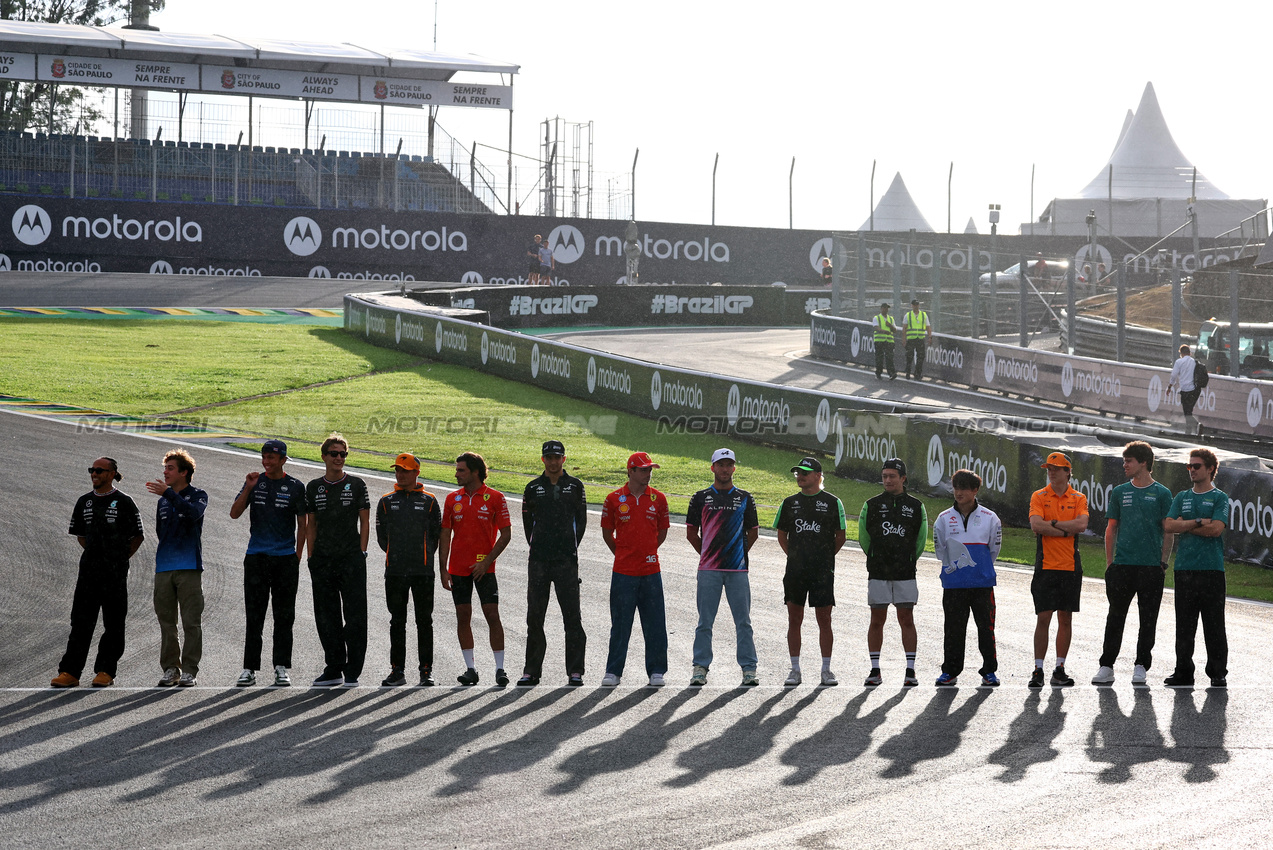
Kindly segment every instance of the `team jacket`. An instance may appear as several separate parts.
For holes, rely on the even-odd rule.
[[[864,503],[859,519],[859,542],[867,557],[868,577],[874,580],[902,581],[916,579],[916,564],[927,539],[928,525],[925,507],[921,501],[905,491],[897,497],[885,492]]]
[[[437,499],[418,485],[412,490],[397,489],[382,496],[377,505],[376,518],[376,532],[378,545],[386,554],[386,575],[409,575],[432,574],[435,553],[439,543],[441,524],[440,508]]]
[[[941,580],[944,588],[963,588],[994,587],[997,582],[994,564],[1001,547],[1001,522],[994,512],[976,503],[966,520],[954,506],[942,512],[934,524],[934,552],[941,564]]]

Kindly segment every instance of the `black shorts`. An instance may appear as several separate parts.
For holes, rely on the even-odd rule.
[[[1080,601],[1082,585],[1082,570],[1080,566],[1073,571],[1063,570],[1046,570],[1036,569],[1031,582],[1031,592],[1034,600],[1036,614],[1051,611],[1079,612],[1080,608]]]
[[[835,605],[834,592],[834,570],[829,568],[823,569],[794,569],[788,568],[783,578],[784,602],[804,606],[807,601],[809,607],[816,608]]]
[[[498,604],[499,600],[497,579],[494,573],[488,572],[475,582],[472,576],[451,576],[451,588],[454,604],[459,605],[471,605],[473,592],[475,587],[481,604]]]
[[[537,260],[533,260],[528,263],[527,270],[529,274],[539,274],[541,266]]]

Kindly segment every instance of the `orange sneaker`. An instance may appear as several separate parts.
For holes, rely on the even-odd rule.
[[[104,672],[97,672],[91,683],[92,687],[98,688],[103,687],[108,687],[114,684],[114,679],[111,675]]]
[[[78,678],[65,671],[59,673],[56,677],[51,680],[51,686],[54,688],[68,688],[77,687],[80,683]]]

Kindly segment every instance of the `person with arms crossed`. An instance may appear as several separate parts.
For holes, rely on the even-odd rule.
[[[158,539],[153,604],[161,628],[160,667],[165,671],[157,686],[195,687],[202,653],[201,617],[204,608],[201,535],[208,498],[206,492],[190,485],[196,462],[185,449],[174,449],[165,455],[163,461],[163,478],[146,483],[147,490],[159,497],[156,522]],[[178,613],[183,628],[184,643],[177,635]]]
[[[1193,657],[1198,621],[1201,617],[1207,656],[1205,670],[1212,687],[1227,688],[1227,660],[1228,650],[1225,620],[1226,582],[1222,536],[1229,518],[1229,496],[1213,485],[1219,464],[1214,453],[1206,448],[1197,448],[1190,451],[1188,471],[1192,486],[1174,497],[1168,516],[1163,522],[1164,533],[1177,535],[1177,551],[1175,561],[1176,663],[1174,672],[1164,681],[1168,687],[1191,687],[1194,683],[1195,668]]]
[[[912,300],[910,310],[903,316],[903,325],[905,332],[905,359],[907,380],[911,378],[913,367],[914,379],[921,382],[926,356],[926,348],[932,337],[932,329],[927,313],[920,309],[920,300]]]
[[[496,684],[503,687],[510,681],[504,669],[504,632],[499,612],[498,582],[495,574],[496,560],[511,541],[511,522],[505,498],[502,493],[486,486],[487,466],[481,455],[466,451],[456,458],[455,478],[460,488],[447,496],[442,509],[442,524],[439,560],[447,568],[441,575],[443,588],[451,591],[457,615],[457,632],[467,670],[456,679],[465,686],[477,685],[479,679],[474,658],[474,640],[471,626],[472,596],[475,588],[489,629],[490,643],[494,655]]]
[[[357,687],[366,656],[368,623],[366,561],[370,530],[370,503],[365,481],[344,472],[349,445],[342,435],[333,432],[322,444],[321,451],[325,467],[324,475],[309,482],[306,489],[308,567],[311,575],[316,626],[324,653],[324,671],[313,681],[314,687]]]
[[[66,688],[79,686],[100,609],[103,628],[94,665],[93,687],[107,687],[114,684],[119,660],[125,649],[125,623],[127,611],[127,578],[130,559],[145,540],[141,516],[132,499],[113,486],[122,479],[116,460],[101,456],[88,469],[93,490],[78,499],[73,510],[68,533],[75,535],[82,550],[71,611],[71,632],[52,687]]]
[[[624,671],[634,617],[639,612],[645,646],[645,666],[651,688],[665,685],[668,640],[663,586],[657,550],[665,540],[670,526],[670,516],[666,496],[649,485],[653,470],[660,467],[644,451],[631,454],[627,462],[628,483],[605,498],[600,521],[603,541],[615,557],[610,592],[611,628],[606,669],[602,684],[605,688],[619,686]]]
[[[864,684],[872,688],[883,683],[879,664],[889,604],[895,607],[906,659],[906,668],[903,685],[909,687],[919,685],[915,670],[917,637],[912,610],[918,599],[916,565],[927,541],[928,523],[924,504],[906,491],[906,465],[899,457],[884,460],[881,475],[884,492],[864,503],[859,518],[859,543],[867,558],[868,582],[868,602],[871,612],[868,641],[871,668]]]
[[[1082,586],[1082,569],[1077,537],[1088,528],[1088,507],[1086,497],[1070,485],[1072,467],[1069,458],[1061,452],[1051,452],[1040,467],[1047,471],[1048,486],[1032,493],[1029,510],[1030,529],[1036,534],[1036,558],[1031,590],[1036,612],[1036,624],[1034,638],[1035,668],[1028,684],[1029,688],[1042,688],[1044,683],[1044,665],[1052,616],[1057,617],[1056,662],[1050,683],[1057,687],[1073,686],[1074,680],[1066,674],[1065,663],[1072,636],[1072,614],[1079,611]]]
[[[896,379],[894,356],[895,335],[898,330],[894,321],[889,314],[890,305],[886,302],[880,302],[880,312],[873,318],[874,338],[875,377],[879,380],[882,376],[882,371],[886,367],[892,380]]]
[[[695,634],[691,686],[705,686],[713,656],[712,643],[713,627],[723,591],[728,601],[736,632],[736,656],[742,670],[742,686],[759,685],[756,671],[757,659],[750,616],[749,550],[758,538],[759,528],[756,506],[751,494],[732,485],[737,460],[732,449],[722,448],[713,452],[711,467],[714,478],[713,485],[697,492],[690,499],[687,514],[687,539],[700,556],[697,577],[697,604],[699,619]]]
[[[385,554],[385,597],[390,616],[390,674],[381,682],[384,687],[405,686],[406,626],[409,599],[414,602],[420,686],[427,687],[436,684],[432,674],[433,652],[434,558],[441,532],[440,508],[436,499],[418,481],[420,467],[418,459],[410,453],[401,453],[394,462],[395,489],[381,497],[376,507],[376,532],[378,545]]]
[[[944,655],[940,675],[936,681],[938,687],[954,687],[964,667],[967,624],[970,613],[974,619],[982,662],[979,673],[983,687],[998,687],[995,624],[996,607],[994,591],[997,581],[995,562],[1002,545],[1002,527],[999,517],[976,499],[983,479],[969,469],[959,469],[951,477],[954,506],[939,514],[934,525],[934,553],[939,562],[943,593],[944,633]]]
[[[275,686],[290,686],[295,605],[299,582],[299,566],[307,536],[307,519],[304,484],[283,470],[288,457],[286,443],[273,438],[262,445],[260,462],[265,472],[248,472],[243,487],[231,506],[230,517],[237,519],[250,509],[250,537],[244,561],[244,587],[246,626],[242,672],[236,683],[240,688],[256,684],[256,673],[261,667],[264,621],[272,599],[274,622],[272,653]]]
[[[1133,597],[1138,600],[1139,628],[1132,680],[1133,686],[1145,686],[1156,637],[1156,625],[1163,594],[1165,574],[1175,536],[1163,533],[1163,525],[1172,504],[1172,493],[1151,476],[1154,460],[1153,448],[1142,440],[1126,443],[1123,454],[1124,473],[1130,480],[1112,489],[1106,512],[1105,550],[1107,565],[1105,576],[1106,593],[1109,603],[1100,668],[1091,683],[1110,686],[1115,680],[1114,665],[1121,647],[1127,614]]]
[[[815,610],[821,654],[821,685],[836,686],[839,682],[830,668],[833,645],[832,621],[835,557],[846,541],[846,519],[843,505],[838,498],[822,489],[822,466],[816,458],[806,457],[791,469],[800,492],[786,498],[780,505],[773,524],[780,547],[786,555],[786,569],[783,580],[784,598],[788,614],[787,643],[792,667],[783,685],[790,687],[801,685],[801,629],[806,601]]]
[[[565,449],[559,440],[547,440],[540,450],[544,473],[528,483],[524,491],[522,513],[524,533],[529,546],[527,597],[527,645],[525,667],[517,685],[524,687],[539,684],[547,646],[544,625],[551,589],[554,585],[565,628],[565,662],[568,686],[583,685],[586,638],[581,618],[578,546],[586,531],[587,509],[584,484],[564,471]]]

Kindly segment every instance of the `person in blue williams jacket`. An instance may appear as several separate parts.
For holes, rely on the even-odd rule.
[[[158,683],[160,687],[191,687],[196,684],[202,649],[201,617],[203,610],[201,533],[209,496],[205,492],[190,485],[196,462],[185,449],[174,449],[163,456],[163,478],[146,483],[147,490],[158,497],[156,567],[153,601],[161,632],[160,665],[164,672]],[[177,635],[178,613],[183,627],[184,643]]]
[[[970,612],[977,628],[979,650],[982,656],[981,685],[988,687],[999,686],[994,628],[996,610],[994,592],[997,579],[994,564],[1001,547],[1002,533],[1001,521],[994,512],[980,504],[976,498],[983,480],[975,472],[961,468],[951,476],[955,505],[939,514],[934,526],[934,552],[941,565],[944,619],[944,658],[936,685],[940,687],[954,686],[964,666],[967,625]]]

